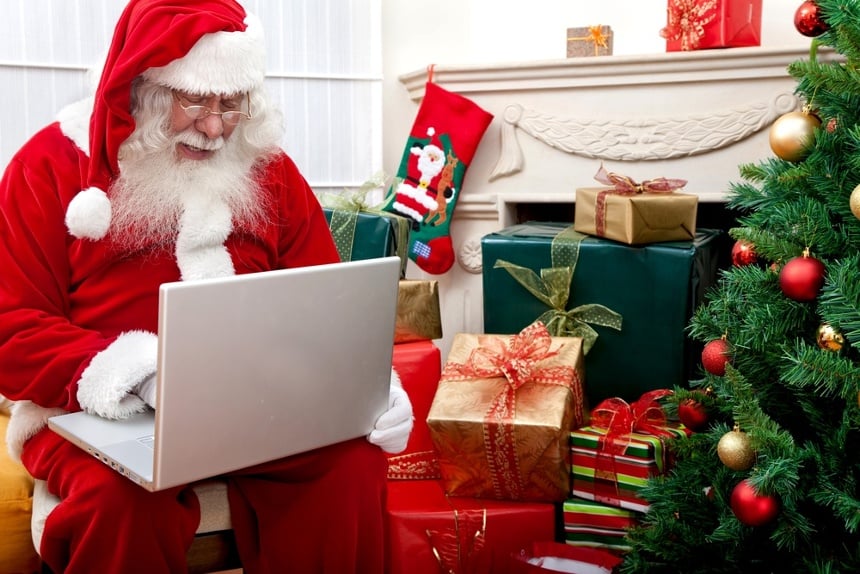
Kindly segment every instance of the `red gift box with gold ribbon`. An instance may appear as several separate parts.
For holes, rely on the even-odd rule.
[[[502,501],[462,497],[450,497],[445,494],[439,481],[431,480],[389,482],[386,513],[389,533],[387,574],[510,574],[512,567],[510,557],[539,540],[553,540],[555,535],[556,509],[553,503]]]
[[[618,398],[607,399],[593,409],[589,426],[581,427],[571,433],[571,452],[572,496],[641,512],[648,511],[648,503],[639,497],[639,492],[647,483],[650,478],[667,472],[671,466],[671,455],[668,443],[672,438],[688,436],[689,431],[683,425],[668,421],[659,401],[672,391],[661,389],[645,393],[637,401],[630,403]]]
[[[666,52],[749,46],[760,46],[761,39],[762,0],[669,0],[667,8],[667,25],[659,32],[667,41]]]
[[[395,344],[393,352],[393,366],[399,376],[404,389],[408,394],[413,407],[414,425],[405,450],[401,453],[388,456],[388,480],[407,480],[439,478],[438,464],[426,420],[441,374],[441,351],[432,341],[422,340]]]
[[[455,336],[427,421],[439,461],[443,484],[448,494],[509,500],[562,501],[569,494],[570,478],[568,465],[569,431],[583,423],[585,410],[582,339],[573,337],[551,337],[544,323],[534,322],[516,335],[459,334]]]
[[[602,165],[594,179],[608,187],[592,188],[577,188],[576,193],[576,208],[574,214],[574,229],[580,233],[610,239],[631,245],[636,245],[666,241],[689,240],[695,238],[698,195],[677,192],[686,184],[685,180],[660,177],[638,182],[629,177],[607,171]]]

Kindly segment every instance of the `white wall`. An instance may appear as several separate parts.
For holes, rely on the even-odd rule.
[[[430,63],[442,66],[462,66],[566,58],[566,28],[601,24],[612,26],[615,55],[651,54],[665,52],[665,42],[658,34],[665,24],[667,0],[478,0],[438,0],[428,3],[394,0],[385,0],[383,4],[383,71],[384,75],[383,152],[383,168],[390,174],[396,172],[407,136],[417,109],[398,80],[398,75],[426,68]],[[794,14],[802,0],[763,0],[762,46],[809,46],[809,40],[798,33],[794,26]]]

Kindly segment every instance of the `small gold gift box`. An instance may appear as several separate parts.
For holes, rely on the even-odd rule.
[[[401,343],[422,340],[442,339],[442,331],[439,299],[438,282],[434,280],[415,280],[401,279],[399,284],[394,343]]]
[[[517,335],[456,334],[426,422],[438,455],[443,486],[449,495],[528,501],[560,501],[569,496],[570,480],[569,457],[569,432],[583,421],[586,412],[583,388],[584,369],[581,337],[551,337],[543,323],[535,322]]]
[[[613,52],[613,36],[611,27],[607,26],[598,25],[594,26],[567,28],[567,58],[578,57],[611,55]]]
[[[610,239],[632,245],[669,241],[690,240],[695,237],[698,196],[679,192],[619,194],[610,188],[577,188],[573,229],[581,233]]]

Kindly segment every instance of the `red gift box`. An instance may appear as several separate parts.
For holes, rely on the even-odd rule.
[[[439,481],[433,480],[388,482],[387,518],[389,532],[387,574],[438,574],[442,572],[457,574],[511,574],[513,566],[511,556],[541,540],[553,540],[555,536],[555,506],[550,503],[504,501],[446,496]]]
[[[762,0],[669,0],[667,11],[667,26],[661,30],[661,34],[667,41],[666,52],[749,46],[760,46],[761,39]]]
[[[415,423],[405,450],[397,455],[389,455],[389,480],[406,479],[428,479],[439,478],[438,463],[426,421],[441,375],[441,351],[430,339],[411,342],[394,344],[393,367],[398,374],[412,404]]]

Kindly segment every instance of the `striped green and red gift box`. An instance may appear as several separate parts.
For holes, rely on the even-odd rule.
[[[660,475],[668,470],[669,460],[666,439],[674,437],[687,437],[688,431],[681,424],[670,424],[661,428],[666,433],[665,437],[636,433],[624,434],[614,438],[609,445],[605,444],[606,429],[588,426],[576,430],[571,433],[571,452],[572,496],[640,512],[648,511],[648,503],[637,496],[650,477]]]
[[[563,502],[564,539],[567,544],[574,546],[597,547],[620,552],[629,551],[629,546],[625,537],[628,529],[637,524],[638,518],[638,513],[628,510],[578,498],[572,498]]]

